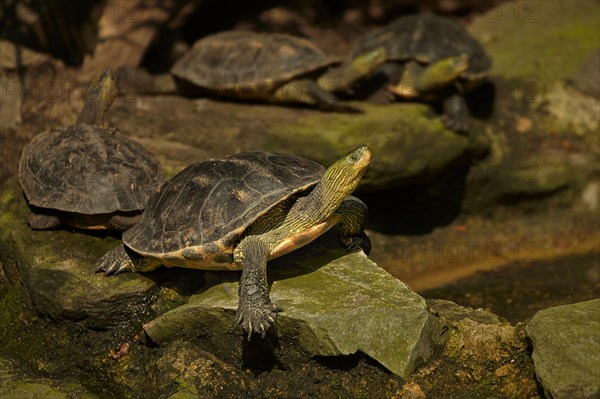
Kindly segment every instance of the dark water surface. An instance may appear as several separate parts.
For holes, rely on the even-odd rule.
[[[600,253],[590,253],[554,260],[520,264],[514,263],[496,270],[480,272],[440,287],[418,293],[428,299],[446,299],[468,307],[488,309],[514,324],[527,321],[538,311],[549,307],[588,300],[600,297]]]

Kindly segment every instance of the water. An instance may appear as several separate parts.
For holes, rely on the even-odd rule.
[[[419,292],[427,299],[446,299],[468,307],[478,308],[483,307],[513,323],[528,321],[538,310],[554,306],[584,301],[600,297],[600,254],[594,252],[575,256],[531,263],[513,263],[495,270],[479,272],[440,287]]]

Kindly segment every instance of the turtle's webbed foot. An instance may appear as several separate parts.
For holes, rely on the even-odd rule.
[[[363,240],[362,237],[358,236],[342,236],[341,239],[342,242],[349,252],[353,252],[361,249],[361,245]]]
[[[106,275],[118,274],[122,272],[135,271],[135,268],[131,258],[126,251],[124,246],[121,245],[109,251],[96,262],[95,273],[103,272]]]
[[[236,325],[241,325],[244,330],[248,333],[248,340],[250,340],[253,333],[260,333],[262,338],[264,338],[268,329],[274,324],[278,313],[283,311],[284,309],[272,303],[269,303],[261,306],[256,306],[240,304],[236,316]]]
[[[442,122],[450,129],[460,133],[467,133],[469,129],[470,115],[468,106],[463,96],[456,92],[455,94],[451,95],[443,101],[443,109]]]
[[[342,236],[341,239],[342,243],[347,247],[348,252],[353,252],[361,250],[368,256],[371,251],[371,242],[367,235],[364,232],[359,235],[354,235]]]
[[[456,132],[463,133],[468,132],[469,128],[469,122],[468,118],[455,118],[449,115],[444,114],[441,117],[442,122],[450,129]]]
[[[346,113],[357,114],[364,113],[364,110],[358,107],[348,104],[342,102],[338,100],[333,101],[323,102],[319,102],[319,107],[324,111],[331,112]]]
[[[390,91],[386,88],[387,89],[381,89],[372,94],[368,97],[367,101],[373,104],[385,105],[393,103],[395,100],[395,95]]]

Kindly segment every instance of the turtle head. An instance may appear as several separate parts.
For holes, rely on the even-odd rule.
[[[353,192],[358,185],[366,169],[370,164],[373,155],[366,145],[361,145],[338,160],[327,169],[322,179],[322,183],[324,187],[324,191],[330,193],[337,198],[340,197],[340,202]]]
[[[115,76],[110,68],[101,73],[95,81],[91,83],[86,92],[85,97],[85,105],[79,116],[77,123],[86,123],[92,125],[101,126],[106,112],[113,102],[117,95],[117,89]]]
[[[460,55],[444,58],[432,64],[425,69],[422,76],[422,84],[424,89],[446,86],[458,79],[462,73],[468,69],[469,65],[469,56],[466,54],[458,54]]]
[[[416,62],[411,62],[407,63],[399,83],[397,85],[388,87],[390,91],[403,98],[413,98],[418,97],[420,93],[426,92],[443,88],[449,86],[459,78],[463,72],[467,70],[469,66],[469,56],[465,54],[458,55],[444,58],[427,65],[423,65]]]
[[[350,92],[353,86],[359,81],[368,77],[380,66],[387,60],[387,52],[385,47],[379,47],[363,53],[335,68],[332,68],[318,79],[318,86],[328,91],[341,91]]]
[[[379,47],[361,54],[354,58],[351,62],[351,67],[359,72],[360,75],[366,77],[372,73],[381,65],[387,60],[387,51],[385,47]]]

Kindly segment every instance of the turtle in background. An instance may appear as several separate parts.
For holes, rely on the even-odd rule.
[[[449,128],[461,132],[469,131],[469,110],[463,95],[484,81],[490,70],[492,62],[479,43],[458,23],[445,17],[429,13],[421,13],[401,17],[385,26],[372,31],[360,38],[353,47],[352,57],[382,46],[386,51],[386,60],[359,89],[375,102],[384,103],[393,101],[395,97],[411,100],[421,100],[442,103],[443,109],[442,119]]]
[[[287,34],[237,31],[226,31],[207,36],[197,41],[191,49],[175,63],[168,75],[153,76],[139,68],[124,68],[117,71],[124,92],[131,91],[138,94],[179,93],[277,103],[292,103],[313,105],[324,111],[347,112],[362,112],[358,108],[340,102],[333,93],[349,91],[358,81],[367,77],[386,59],[384,46],[369,49],[363,53],[354,55],[353,59],[338,67],[333,67],[342,60],[325,53],[313,43],[305,39]]]
[[[367,221],[367,206],[352,195],[371,160],[371,151],[365,146],[360,146],[341,158],[327,169],[317,163],[292,155],[265,153],[243,153],[216,160],[210,160],[190,165],[169,181],[151,198],[141,221],[123,234],[123,244],[108,252],[97,263],[97,272],[103,272],[107,275],[123,272],[149,272],[162,265],[204,270],[242,270],[239,286],[239,306],[237,312],[237,321],[249,335],[259,333],[264,337],[266,331],[275,321],[277,313],[284,310],[271,302],[267,280],[267,262],[307,244],[337,224],[341,233],[341,240],[350,252],[362,246],[368,251],[370,244],[363,231]]]
[[[104,116],[117,94],[115,75],[108,68],[87,89],[85,104],[75,124],[62,129],[55,128],[35,136],[24,148],[19,165],[20,182],[31,210],[26,219],[32,229],[54,229],[64,225],[77,228],[94,230],[103,229],[122,231],[130,227],[139,220],[150,195],[157,190],[165,180],[164,174],[155,158],[139,144],[129,139],[114,129],[102,128]]]

